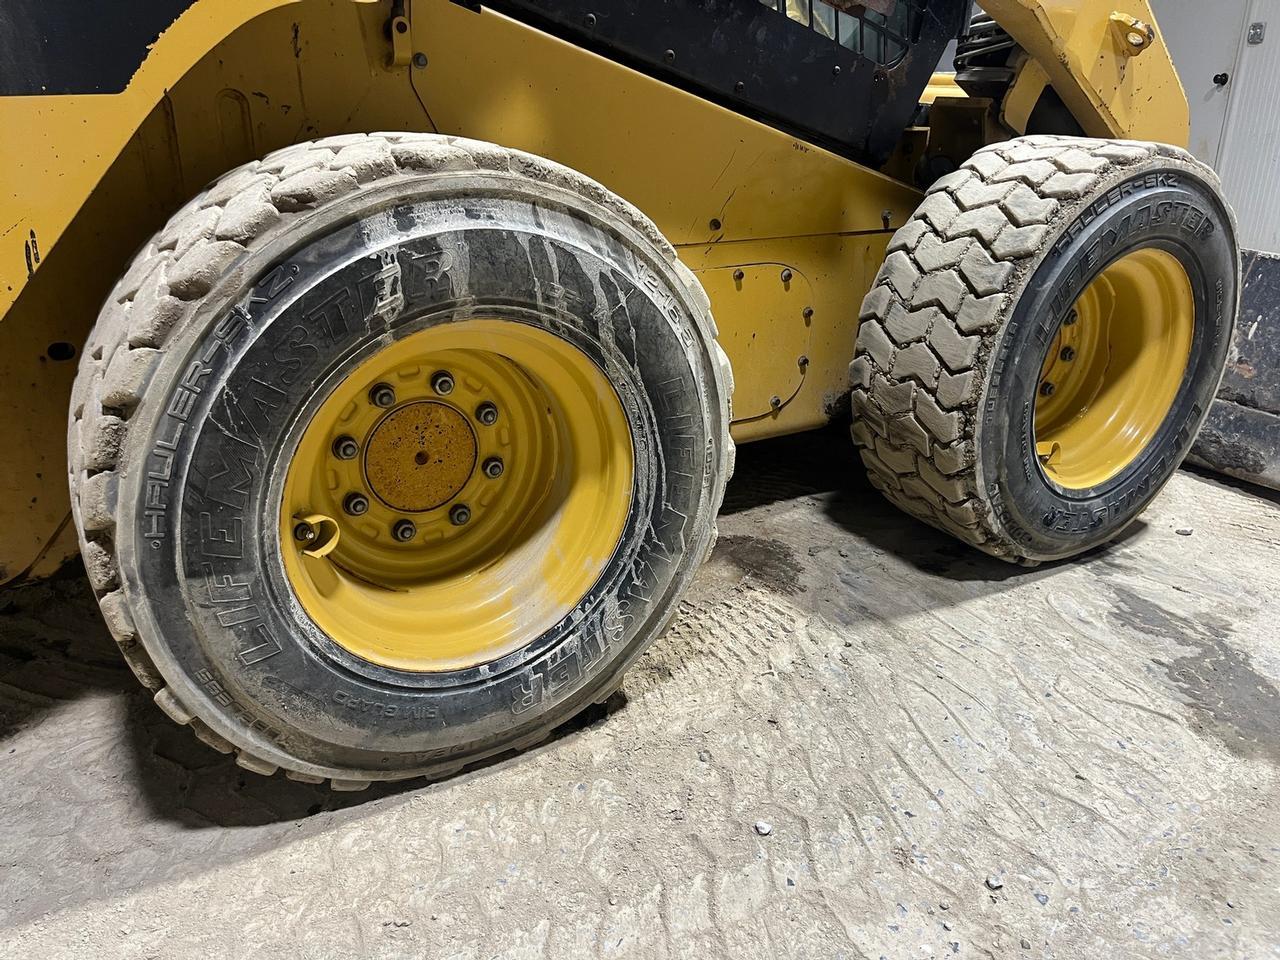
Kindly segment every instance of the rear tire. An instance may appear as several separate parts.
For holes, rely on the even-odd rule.
[[[290,147],[227,174],[192,201],[141,251],[106,303],[83,354],[71,410],[69,454],[73,508],[89,577],[120,648],[164,712],[247,769],[355,790],[373,780],[444,775],[485,756],[536,742],[584,707],[604,699],[668,619],[710,545],[734,450],[728,436],[730,377],[702,289],[648,219],[597,183],[545,159],[483,143],[428,134],[344,136]],[[342,605],[325,607],[327,591],[365,586],[375,574],[351,567],[363,556],[390,579],[364,597],[368,611],[397,604],[423,584],[433,543],[455,550],[434,568],[447,583],[492,583],[501,600],[488,614],[514,632],[497,645],[475,641],[468,597],[451,614],[457,640],[450,655],[433,658],[434,594],[362,631]],[[549,537],[572,503],[588,502],[575,531],[588,538],[596,514],[608,513],[610,540],[576,566],[564,595],[519,578],[540,561],[552,577],[562,541]],[[314,443],[290,505],[286,474],[313,429],[379,439],[378,468],[326,434]],[[361,381],[357,403],[339,394],[384,354],[399,399]],[[320,549],[300,557],[336,518],[356,547],[341,563]],[[629,498],[622,513],[574,491],[595,483]],[[496,371],[509,405],[493,415],[486,408],[486,371]],[[518,483],[535,499],[488,515],[483,511]],[[621,423],[622,437],[596,443],[591,460],[568,441],[607,433]],[[368,476],[364,508],[343,513],[343,494]],[[442,449],[449,464],[419,483],[403,451],[429,470]],[[469,553],[456,546],[466,531],[498,531]],[[311,596],[299,591],[298,564],[321,572]],[[527,559],[496,578],[508,542]],[[509,445],[521,425],[543,431],[523,447]],[[441,356],[458,360],[451,380],[429,365]],[[545,479],[519,471],[534,460],[549,470]],[[346,636],[327,633],[328,622],[345,623]],[[530,397],[522,420],[513,404]]]
[[[1232,216],[1214,172],[1179,149],[1159,144],[1034,135],[987,147],[934,185],[916,213],[892,239],[885,262],[863,304],[851,370],[854,438],[873,485],[904,511],[998,557],[1024,564],[1069,557],[1113,539],[1147,506],[1187,454],[1221,380],[1238,304],[1240,259]],[[1063,398],[1059,376],[1088,381]],[[1090,309],[1097,324],[1074,323]]]

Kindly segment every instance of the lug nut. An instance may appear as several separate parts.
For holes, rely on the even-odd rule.
[[[1046,397],[1050,396],[1055,392],[1056,388],[1052,382],[1047,381],[1042,383],[1039,391],[1041,395]]]
[[[396,396],[394,389],[388,384],[384,383],[379,383],[372,387],[369,392],[369,399],[371,403],[378,407],[387,408],[394,404]]]
[[[449,518],[452,524],[456,526],[461,526],[467,524],[471,518],[471,512],[468,506],[464,504],[457,504],[449,510]]]
[[[312,542],[316,537],[316,531],[310,524],[304,521],[300,521],[293,527],[293,535],[296,540],[303,543]]]
[[[353,459],[357,456],[359,449],[357,442],[351,437],[346,434],[335,439],[332,448],[333,454],[338,458],[342,460],[349,460]]]
[[[447,371],[440,370],[433,374],[430,381],[433,391],[439,395],[446,395],[452,392],[455,386],[455,382],[451,374]]]
[[[497,457],[490,457],[484,461],[482,469],[486,477],[493,479],[500,477],[504,471],[504,464],[501,458]]]
[[[350,515],[355,516],[360,516],[365,514],[369,508],[369,500],[363,495],[356,492],[351,492],[344,498],[343,505],[344,511]]]
[[[492,403],[487,401],[480,404],[475,411],[476,420],[483,425],[487,426],[491,426],[497,422],[498,418],[498,408]]]
[[[1067,362],[1074,360],[1076,353],[1075,349],[1070,346],[1064,346],[1060,352],[1060,359]]]
[[[407,542],[413,539],[417,534],[416,525],[410,520],[406,519],[402,519],[393,524],[392,533],[394,539],[400,542]]]
[[[1076,310],[1073,309],[1062,321],[1064,326],[1069,326],[1075,324],[1078,318],[1078,314]]]

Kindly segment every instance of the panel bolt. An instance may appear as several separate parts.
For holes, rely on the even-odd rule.
[[[676,56],[675,51],[671,49],[667,49],[664,53],[663,58],[665,62],[669,64],[674,63]]]
[[[424,69],[428,64],[428,59],[426,54],[422,52],[414,53],[412,60],[415,67],[419,69]]]
[[[476,420],[483,425],[487,426],[491,426],[497,422],[499,414],[498,409],[493,403],[487,401],[482,403],[476,408],[475,415]]]
[[[401,542],[407,542],[413,539],[416,535],[416,526],[411,520],[405,519],[401,519],[394,524],[392,530],[392,535],[395,540]]]
[[[1041,384],[1039,392],[1043,396],[1047,397],[1052,395],[1056,389],[1055,385],[1051,381],[1046,381]]]
[[[783,283],[790,283],[793,277],[793,271],[789,268],[784,268],[781,272],[781,279]]]
[[[775,395],[770,398],[769,402],[772,409],[779,410],[782,405],[782,401],[780,397]]]
[[[811,320],[814,314],[814,308],[811,306],[806,306],[803,311],[803,318],[807,321]]]
[[[735,269],[733,273],[733,279],[737,282],[742,282],[745,276],[744,270],[739,269]]]
[[[342,460],[349,460],[353,459],[357,456],[359,448],[355,439],[347,435],[343,435],[335,439],[332,447],[332,451],[335,456]]]
[[[316,531],[310,524],[304,521],[297,522],[293,529],[293,535],[296,540],[303,543],[312,542],[316,537]]]
[[[457,504],[449,510],[449,518],[452,524],[456,526],[461,526],[467,524],[471,518],[471,512],[468,506],[464,504]]]
[[[493,479],[500,477],[504,471],[504,464],[501,458],[497,457],[490,457],[484,461],[482,469],[486,477]]]
[[[592,13],[588,13],[585,18],[585,23],[588,28],[592,28],[596,25],[597,19],[596,15]]]
[[[838,65],[832,66],[832,75],[837,77],[841,75],[842,71],[841,67]]]
[[[379,407],[387,408],[393,405],[396,397],[394,389],[388,384],[384,383],[380,383],[373,386],[369,392],[369,399],[371,403]]]
[[[441,370],[433,374],[431,378],[431,386],[434,392],[441,396],[447,395],[453,391],[455,384],[453,377],[448,371]]]
[[[344,498],[343,505],[344,511],[350,515],[355,516],[360,516],[365,514],[369,508],[369,500],[363,495],[356,492],[351,492]]]
[[[1067,362],[1074,360],[1076,353],[1075,349],[1070,346],[1064,346],[1060,352],[1060,359]]]

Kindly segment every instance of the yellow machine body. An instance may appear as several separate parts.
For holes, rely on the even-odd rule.
[[[735,377],[733,437],[741,442],[820,426],[844,404],[858,311],[891,236],[921,200],[915,187],[500,15],[442,0],[406,3],[404,34],[385,33],[389,4],[380,0],[198,0],[161,34],[122,93],[0,97],[0,298],[0,398],[5,408],[5,464],[0,470],[0,581],[49,573],[75,551],[65,476],[65,419],[75,361],[102,300],[138,245],[204,184],[228,169],[290,143],[340,133],[382,130],[433,131],[495,142],[555,159],[600,181],[653,218],[706,288]],[[1146,0],[987,0],[983,5],[1028,52],[1001,112],[1010,135],[1022,131],[1033,100],[1051,84],[1089,134],[1187,142],[1188,106]],[[939,103],[961,100],[952,82],[938,76],[927,96]]]

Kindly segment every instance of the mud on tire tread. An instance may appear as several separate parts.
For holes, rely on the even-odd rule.
[[[1181,167],[1217,187],[1217,174],[1179,148],[1157,143],[1053,136],[1029,136],[984,147],[956,171],[936,181],[911,219],[892,238],[882,267],[862,305],[854,359],[850,366],[854,440],[873,486],[903,511],[992,555],[1015,562],[1029,562],[999,524],[978,479],[975,452],[978,415],[990,359],[1003,327],[1046,249],[1085,206],[1111,186],[1156,161],[1163,167]]]
[[[240,767],[270,776],[279,768],[226,741],[186,708],[167,685],[136,630],[118,576],[114,542],[118,464],[131,418],[145,400],[146,389],[175,331],[184,327],[215,282],[258,248],[289,230],[300,218],[366,187],[435,171],[494,171],[566,189],[614,212],[652,244],[681,278],[699,311],[694,318],[719,363],[716,375],[727,405],[733,386],[727,357],[715,341],[717,333],[705,291],[652,221],[630,204],[583,175],[545,158],[479,141],[431,134],[376,133],[337,136],[288,146],[224,174],[181,208],[137,254],[106,300],[83,351],[72,394],[68,434],[68,467],[73,511],[86,570],[106,623],[131,669],[164,712],[217,751],[234,754]],[[734,448],[727,429],[730,418],[727,408],[722,423],[720,476],[726,481],[733,470]],[[364,789],[377,775],[331,780],[334,790]],[[520,740],[521,747],[543,741],[562,717]],[[600,687],[612,693],[620,684],[624,662]],[[314,775],[285,769],[288,777],[318,783]],[[429,776],[447,776],[459,767],[433,769]]]

